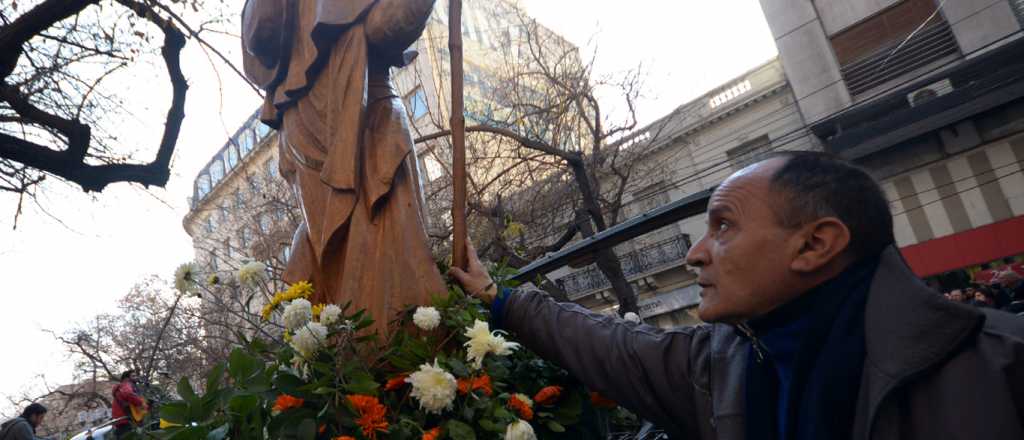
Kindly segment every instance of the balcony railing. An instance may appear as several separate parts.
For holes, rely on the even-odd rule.
[[[624,274],[627,279],[652,272],[661,268],[677,264],[684,259],[690,245],[689,235],[679,234],[671,238],[618,256]],[[555,281],[566,293],[570,300],[576,300],[589,294],[609,287],[610,283],[601,271],[592,263],[584,269],[572,273]]]

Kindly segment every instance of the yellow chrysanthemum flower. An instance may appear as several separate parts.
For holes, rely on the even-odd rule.
[[[313,319],[318,321],[321,313],[324,310],[325,304],[317,304],[312,307],[312,313]]]

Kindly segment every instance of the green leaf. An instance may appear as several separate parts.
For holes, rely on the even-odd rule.
[[[373,380],[373,376],[364,371],[354,371],[349,377],[349,384],[345,385],[344,389],[349,392],[355,394],[362,394],[376,396],[378,392],[379,384]]]
[[[160,408],[160,417],[169,422],[183,425],[192,421],[188,420],[188,404],[183,401],[173,401],[163,404]]]
[[[211,370],[207,375],[206,380],[206,385],[205,392],[208,393],[215,391],[219,388],[225,371],[225,365],[222,363],[218,363]]]
[[[470,372],[467,366],[460,360],[456,358],[449,358],[448,365],[452,373],[458,377],[470,377]]]
[[[478,422],[480,427],[488,431],[495,432],[499,432],[503,431],[502,427],[493,421],[486,419],[482,419]]]
[[[297,428],[297,440],[315,440],[317,431],[317,426],[315,420],[308,418],[301,421]]]
[[[207,440],[223,440],[227,434],[230,427],[230,424],[225,423],[219,427],[209,433],[206,437]]]
[[[565,432],[565,429],[562,425],[555,421],[551,420],[550,420],[546,422],[546,425],[548,429],[554,432],[559,433]]]
[[[240,394],[234,396],[229,400],[228,407],[233,414],[244,417],[250,415],[258,409],[260,405],[260,400],[256,395],[246,394]]]
[[[179,381],[177,387],[177,391],[180,397],[191,405],[198,404],[198,397],[195,393],[187,377],[182,377]]]
[[[474,430],[469,425],[453,419],[448,421],[446,424],[446,430],[449,436],[454,440],[475,440],[476,438]]]
[[[243,381],[253,376],[263,369],[258,359],[246,352],[241,348],[235,348],[231,353],[229,357],[228,371],[231,377],[237,381]]]

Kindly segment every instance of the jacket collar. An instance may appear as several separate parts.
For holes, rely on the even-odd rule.
[[[945,359],[954,352],[967,337],[979,328],[985,316],[976,309],[946,300],[926,286],[909,268],[896,248],[890,246],[882,254],[869,291],[865,314],[865,330],[867,362],[886,376],[897,380],[927,368]]]

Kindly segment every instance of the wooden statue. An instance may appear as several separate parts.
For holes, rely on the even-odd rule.
[[[389,69],[408,65],[416,54],[405,50],[420,36],[433,7],[433,0],[248,0],[244,8],[242,31],[244,65],[247,76],[267,92],[260,119],[280,132],[280,171],[295,191],[305,218],[293,237],[291,256],[284,275],[287,282],[310,280],[317,292],[314,302],[351,303],[371,313],[381,331],[403,305],[428,303],[430,296],[446,290],[428,247],[413,143],[405,110],[390,81]]]

